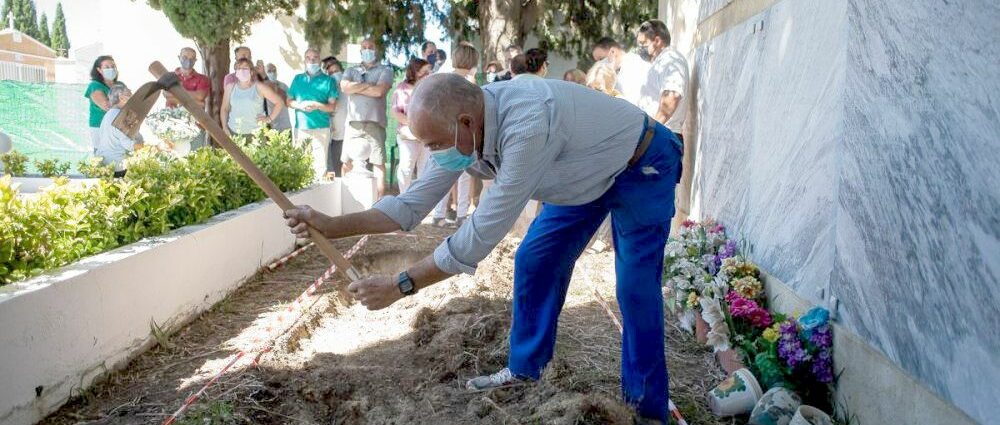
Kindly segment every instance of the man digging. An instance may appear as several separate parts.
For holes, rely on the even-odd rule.
[[[617,296],[623,317],[622,386],[624,400],[636,407],[642,423],[667,423],[668,390],[664,346],[663,307],[661,280],[664,247],[674,211],[674,188],[680,177],[682,148],[673,133],[627,102],[575,84],[555,80],[525,79],[491,84],[481,88],[454,74],[436,74],[425,79],[414,91],[409,114],[411,131],[433,151],[427,170],[404,194],[384,198],[367,211],[333,218],[304,206],[284,211],[293,233],[304,236],[309,225],[331,238],[414,229],[463,172],[495,181],[482,197],[481,204],[463,225],[428,257],[394,277],[375,277],[354,281],[347,290],[369,309],[383,309],[401,298],[458,273],[474,273],[477,265],[507,234],[530,198],[545,203],[530,227],[515,256],[513,313],[508,366],[496,373],[471,379],[466,386],[471,390],[481,390],[539,378],[553,354],[558,319],[576,260],[606,216],[611,213],[616,254]]]

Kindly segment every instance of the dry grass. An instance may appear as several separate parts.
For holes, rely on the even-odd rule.
[[[372,312],[340,302],[330,286],[302,323],[263,358],[260,368],[238,367],[223,377],[186,417],[186,424],[337,423],[631,424],[632,411],[622,403],[619,393],[620,332],[594,294],[596,290],[614,313],[613,253],[587,253],[579,261],[560,322],[555,358],[537,383],[471,394],[463,388],[465,378],[494,371],[506,364],[514,252],[519,240],[506,239],[481,265],[477,276],[453,279],[430,288],[384,311]],[[246,331],[296,297],[303,287],[324,269],[325,263],[313,248],[274,273],[261,274],[189,326],[168,338],[172,348],[156,347],[42,423],[152,423],[162,420],[238,349]],[[706,392],[723,377],[708,349],[697,344],[668,320],[666,340],[671,396],[690,424],[729,424],[738,422],[715,418],[707,411]],[[426,229],[417,237],[381,238],[360,253],[373,262],[358,265],[375,269],[379,253],[429,249],[445,235]],[[354,241],[337,241],[342,250]]]

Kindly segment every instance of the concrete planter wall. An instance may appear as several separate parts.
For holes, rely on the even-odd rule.
[[[14,177],[13,182],[20,185],[17,189],[23,194],[29,194],[41,192],[43,188],[53,185],[54,180],[52,178],[42,177]],[[72,178],[70,184],[91,185],[98,181],[97,179]]]
[[[165,235],[145,240],[85,259],[34,279],[0,288],[0,384],[0,424],[29,424],[40,420],[66,402],[70,396],[107,373],[123,366],[154,343],[149,329],[152,320],[165,329],[174,329],[192,320],[236,288],[262,266],[290,251],[295,243],[274,203],[265,201],[219,215],[202,224],[185,227]],[[340,181],[330,184],[317,185],[289,196],[295,204],[309,204],[331,215],[353,212],[365,207],[364,194],[352,195],[356,190],[343,190]],[[346,212],[343,204],[353,205]]]

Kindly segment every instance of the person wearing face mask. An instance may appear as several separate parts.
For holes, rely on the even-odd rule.
[[[228,136],[248,136],[262,126],[271,124],[275,121],[285,107],[281,98],[270,86],[256,79],[252,63],[249,59],[241,58],[235,64],[237,83],[225,87],[220,114],[221,121],[226,124],[223,128]],[[276,105],[269,114],[265,114],[264,107],[264,98]]]
[[[605,37],[592,47],[592,56],[597,61],[591,70],[600,68],[602,73],[610,70],[616,74],[612,79],[615,83],[614,88],[607,88],[601,89],[607,93],[616,92],[615,96],[619,96],[638,106],[639,100],[639,93],[646,81],[646,77],[650,66],[648,62],[642,60],[638,54],[626,51],[618,42],[609,37]]]
[[[175,73],[178,77],[182,86],[196,103],[199,107],[204,108],[206,100],[211,92],[211,80],[206,76],[195,71],[195,65],[197,61],[196,51],[192,48],[188,47],[183,47],[178,56],[179,67],[175,69]],[[191,151],[205,146],[207,140],[205,131],[201,129],[198,134],[191,142]],[[164,91],[167,108],[178,108],[180,105],[176,98],[168,91]]]
[[[687,60],[680,52],[670,46],[670,35],[665,24],[658,20],[650,20],[641,24],[637,31],[636,35],[638,53],[650,66],[639,96],[638,105],[649,115],[675,133],[683,143],[682,128],[686,115],[686,104],[683,100],[687,88],[689,72]]]
[[[134,139],[129,138],[124,132],[114,126],[113,122],[132,95],[131,91],[122,83],[115,83],[110,90],[108,96],[111,107],[104,116],[101,123],[99,137],[95,149],[95,155],[102,158],[102,164],[112,166],[114,170],[114,177],[124,177],[126,170],[124,162],[125,157],[131,152],[142,147],[143,140],[141,134]]]
[[[373,165],[377,188],[377,198],[381,198],[386,193],[386,180],[385,151],[387,116],[387,94],[391,88],[394,76],[392,68],[379,63],[379,59],[373,39],[366,39],[361,42],[361,65],[347,69],[340,83],[341,92],[349,95],[347,100],[348,108],[348,124],[345,135],[345,152],[349,150],[347,144],[366,143],[372,147],[368,162]],[[344,164],[343,173],[349,172],[352,167],[362,164],[353,164],[352,159],[342,155],[341,160]]]
[[[286,105],[288,104],[288,94],[289,86],[278,80],[277,73],[277,67],[272,63],[268,63],[265,68],[265,72],[267,79],[266,83],[274,90]],[[288,110],[290,108],[284,108],[278,116],[278,118],[271,124],[271,128],[276,130],[283,131],[291,129],[291,125]],[[266,106],[266,113],[269,113],[275,106],[269,101],[265,100]]]
[[[95,61],[90,72],[91,81],[85,90],[84,97],[88,99],[89,105],[89,124],[92,146],[92,151],[96,149],[100,127],[103,117],[112,105],[109,101],[108,94],[112,86],[117,82],[118,76],[115,61],[110,55],[101,55]]]
[[[407,114],[409,101],[417,83],[432,73],[432,67],[427,61],[417,58],[411,58],[406,68],[404,80],[394,89],[390,105],[390,112],[397,122],[397,143],[400,149],[400,162],[397,171],[397,179],[400,192],[405,192],[409,187],[414,179],[422,174],[430,152],[413,136],[409,129]]]
[[[515,70],[512,64],[512,69],[515,75],[513,79],[532,78],[543,78],[547,75],[548,69],[547,54],[546,50],[538,48],[532,48],[525,52],[524,55],[525,66],[526,72],[522,73]]]
[[[295,118],[295,139],[298,143],[310,146],[313,158],[313,167],[315,178],[319,180],[326,177],[327,169],[327,159],[330,136],[330,117],[336,107],[339,91],[334,79],[327,75],[322,66],[319,51],[314,48],[308,48],[304,54],[306,68],[304,72],[295,76],[288,92],[288,106],[296,111]]]
[[[196,51],[192,48],[188,47],[183,47],[178,55],[179,67],[175,71],[183,87],[199,106],[204,107],[205,102],[211,91],[211,80],[206,76],[197,72],[195,68],[197,61]],[[169,92],[165,91],[166,105],[169,108],[175,108],[180,106],[177,100]]]
[[[462,174],[452,189],[441,200],[434,209],[432,215],[432,223],[437,227],[451,226],[458,227],[465,221],[472,201],[473,189],[477,186],[477,182],[473,181],[473,177],[467,174]],[[475,70],[479,61],[479,53],[471,43],[464,41],[456,46],[453,53],[453,68],[451,72],[464,78],[474,84],[476,83]],[[456,200],[455,221],[450,223],[447,217],[447,213],[452,199]]]
[[[234,72],[228,74],[224,77],[223,84],[224,86],[228,86],[236,83],[237,81],[236,73],[235,68],[235,63],[241,59],[246,59],[252,61],[252,53],[249,47],[245,46],[238,46],[233,50],[234,56],[233,62],[234,64]]]
[[[343,143],[345,135],[345,129],[347,121],[347,95],[342,93],[338,101],[335,110],[330,119],[331,138],[328,156],[327,157],[327,173],[338,177],[342,176],[342,169],[343,165],[340,159],[343,152]],[[343,76],[343,65],[335,56],[329,56],[323,60],[323,66],[327,73],[338,87],[338,89]]]
[[[432,68],[432,72],[437,72],[443,62],[439,60],[438,54],[438,50],[435,43],[429,41],[425,41],[425,42],[421,44],[421,54],[424,60],[430,64]]]
[[[681,145],[672,132],[629,103],[580,85],[539,78],[497,83],[479,87],[454,74],[435,74],[422,81],[414,92],[408,113],[411,132],[433,151],[427,170],[403,195],[385,197],[365,212],[330,217],[303,205],[284,211],[291,232],[303,236],[311,226],[330,238],[413,229],[463,172],[495,179],[492,187],[484,193],[481,204],[458,230],[438,246],[434,253],[395,276],[373,276],[350,283],[347,291],[369,309],[381,309],[428,286],[459,273],[474,274],[477,265],[506,236],[531,198],[543,202],[543,207],[530,226],[514,257],[513,317],[506,369],[467,381],[466,388],[473,392],[537,380],[554,353],[557,321],[575,263],[606,216],[611,215],[615,240],[618,299],[623,321],[622,384],[624,400],[635,407],[642,423],[666,423],[668,394],[661,284],[664,251],[674,204],[674,188],[680,173]]]
[[[501,65],[496,61],[492,61],[486,64],[484,69],[485,75],[485,80],[486,84],[498,81],[499,75],[501,71]]]

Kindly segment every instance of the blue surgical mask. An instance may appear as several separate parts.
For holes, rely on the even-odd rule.
[[[476,142],[475,135],[473,131],[473,143],[474,149],[472,155],[466,155],[462,153],[457,149],[458,133],[458,129],[456,126],[455,141],[455,145],[447,149],[435,151],[431,152],[432,157],[438,166],[446,170],[455,172],[465,170],[475,162],[475,146]]]
[[[193,68],[194,64],[194,60],[189,58],[181,57],[179,61],[180,61],[181,68],[185,70],[189,70]]]
[[[272,72],[271,72],[266,73],[266,74],[269,80],[273,81],[277,81],[276,73]]]
[[[306,67],[306,70],[308,74],[313,75],[319,74],[321,69],[321,65],[318,63],[308,63]]]
[[[101,71],[102,77],[107,80],[115,80],[117,76],[117,70],[114,68],[102,68]]]
[[[362,49],[361,52],[361,58],[362,62],[367,63],[372,63],[376,61],[376,54],[375,50],[371,49]]]
[[[339,83],[340,82],[343,75],[343,72],[335,72],[330,74],[330,77],[334,79],[335,81]]]

